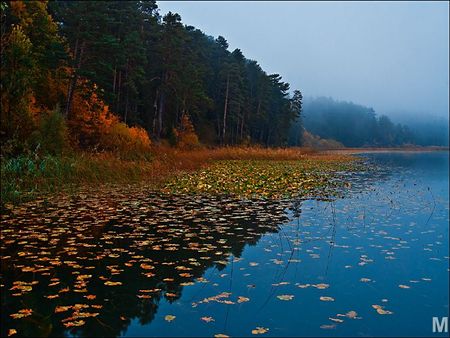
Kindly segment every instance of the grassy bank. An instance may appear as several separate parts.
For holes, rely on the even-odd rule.
[[[350,156],[320,154],[308,149],[298,148],[279,149],[226,147],[213,149],[181,150],[159,147],[152,150],[152,155],[144,160],[124,160],[111,153],[76,153],[60,157],[48,156],[22,156],[15,158],[2,160],[1,169],[1,191],[2,203],[18,203],[35,198],[40,195],[53,194],[60,191],[74,192],[81,186],[90,186],[97,187],[107,184],[145,184],[151,189],[162,189],[166,191],[192,192],[196,189],[201,192],[221,192],[216,189],[200,189],[202,182],[197,180],[198,169],[211,168],[211,175],[205,180],[205,188],[212,182],[223,182],[218,177],[228,178],[225,192],[245,196],[247,187],[250,194],[258,193],[258,187],[262,187],[261,196],[277,196],[277,190],[283,190],[283,183],[289,184],[291,190],[298,188],[298,183],[288,183],[295,181],[301,182],[306,176],[298,177],[308,172],[312,175],[309,179],[320,180],[311,173],[332,169],[349,160]],[[239,173],[246,177],[258,175],[253,186],[242,182]],[[280,175],[287,178],[289,182],[278,179]],[[275,186],[271,179],[278,182]],[[267,182],[260,179],[267,177]]]

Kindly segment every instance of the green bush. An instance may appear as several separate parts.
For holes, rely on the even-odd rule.
[[[38,129],[36,130],[33,138],[36,149],[45,154],[58,155],[62,154],[68,147],[68,130],[64,119],[58,108],[47,113],[43,113],[40,119]]]

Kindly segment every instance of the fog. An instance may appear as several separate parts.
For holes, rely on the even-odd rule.
[[[257,61],[269,73],[279,73],[291,85],[291,89],[300,89],[305,96],[330,96],[336,99],[356,102],[374,108],[377,114],[385,114],[403,120],[405,115],[433,116],[448,119],[449,63],[449,4],[445,2],[243,2],[197,2],[157,2],[162,16],[169,11],[180,13],[184,24],[191,25],[214,37],[221,35],[227,39],[231,49],[240,48],[246,57]]]

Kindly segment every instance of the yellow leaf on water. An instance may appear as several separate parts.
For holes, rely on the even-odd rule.
[[[318,289],[325,289],[329,287],[329,284],[321,283],[317,284],[313,284],[312,286]]]
[[[54,312],[57,313],[63,312],[67,311],[73,307],[71,306],[58,306],[56,307]]]
[[[122,282],[118,282],[106,281],[104,284],[108,286],[115,286],[122,285]]]
[[[311,285],[309,284],[300,284],[296,286],[299,288],[307,288]]]
[[[168,297],[175,297],[178,295],[175,293],[166,292],[165,295]]]
[[[209,323],[210,322],[215,321],[213,317],[201,317],[200,319],[205,322]]]
[[[294,297],[294,295],[278,295],[277,298],[284,301],[289,301],[293,299]]]
[[[377,313],[381,315],[393,314],[393,312],[386,310],[383,309],[385,308],[379,305],[372,305],[373,308],[376,309]]]
[[[169,322],[173,321],[176,317],[177,316],[171,315],[166,315],[164,318],[165,320]]]
[[[19,312],[15,314],[11,314],[10,317],[17,319],[30,316],[32,313],[33,312],[32,309],[22,309],[18,311]]]
[[[248,302],[250,299],[246,297],[239,296],[237,302],[239,303]]]
[[[8,333],[8,337],[13,335],[17,333],[18,332],[14,329],[9,329]]]
[[[65,328],[66,327],[77,327],[81,326],[85,324],[85,321],[83,320],[80,320],[71,322],[64,323]]]
[[[154,266],[144,263],[143,263],[139,266],[143,269],[146,270],[150,270],[155,268]]]
[[[329,317],[329,318],[331,321],[340,323],[345,322],[341,319],[340,319]]]
[[[46,298],[51,299],[57,298],[60,296],[57,294],[55,295],[51,295],[45,296]]]
[[[347,312],[346,315],[347,317],[353,319],[357,317],[357,312],[352,310],[352,311]]]
[[[270,330],[268,328],[260,327],[256,327],[256,329],[254,329],[250,332],[255,335],[258,334],[263,334]]]
[[[321,296],[320,299],[322,301],[334,301],[334,298],[326,296]]]

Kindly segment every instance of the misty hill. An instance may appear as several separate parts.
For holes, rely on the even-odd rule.
[[[390,115],[393,121],[407,125],[415,135],[416,144],[425,145],[423,146],[436,145],[449,146],[449,120],[440,116],[433,116],[425,113],[419,114],[421,113],[406,113],[399,115]]]
[[[305,98],[303,105],[302,121],[305,129],[323,139],[333,139],[343,144],[348,147],[379,146],[385,147],[394,146],[399,146],[407,144],[426,145],[448,145],[448,139],[442,136],[443,129],[436,133],[438,129],[436,125],[432,124],[419,123],[414,125],[409,125],[398,123],[394,123],[387,115],[382,115],[378,116],[372,108],[350,102],[335,100],[329,97],[319,97],[317,98]],[[301,126],[301,124],[298,120],[290,134],[296,133]]]

